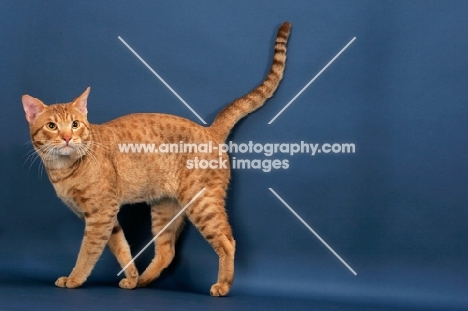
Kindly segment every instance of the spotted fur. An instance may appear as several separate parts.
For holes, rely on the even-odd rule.
[[[211,153],[122,153],[118,147],[118,143],[186,143],[203,144],[211,141],[214,146],[224,142],[235,123],[244,116],[262,106],[267,99],[272,96],[282,78],[286,59],[286,44],[291,28],[290,23],[284,23],[278,30],[273,61],[270,71],[263,83],[245,96],[236,100],[221,111],[210,127],[204,127],[185,119],[176,116],[160,114],[130,114],[100,125],[89,123],[87,119],[87,102],[90,89],[70,103],[45,106],[40,100],[27,95],[22,98],[23,105],[30,128],[30,133],[34,148],[42,160],[48,175],[58,195],[85,223],[85,231],[80,251],[74,268],[68,277],[60,277],[56,282],[57,287],[76,288],[85,282],[106,245],[116,257],[122,268],[132,261],[130,249],[117,219],[119,208],[125,204],[145,202],[151,206],[152,231],[155,236],[183,207],[187,205],[202,188],[207,188],[186,210],[185,214],[212,246],[219,257],[218,281],[211,287],[211,296],[227,296],[233,282],[235,243],[224,207],[226,192],[230,177],[228,155],[224,152],[220,157],[229,167],[214,169],[187,169],[187,160],[197,157],[201,160],[219,160],[218,150]],[[128,289],[148,285],[170,264],[175,254],[175,243],[184,221],[184,217],[178,217],[155,241],[155,257],[141,276],[132,262],[125,271],[125,278],[120,281],[120,287]]]

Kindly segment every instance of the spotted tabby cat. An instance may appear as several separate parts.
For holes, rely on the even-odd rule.
[[[238,120],[262,106],[267,99],[271,97],[278,86],[283,74],[286,58],[286,45],[291,26],[286,22],[278,30],[272,67],[263,83],[245,96],[236,100],[221,111],[210,127],[203,127],[193,122],[176,116],[153,113],[127,115],[100,125],[87,122],[87,102],[90,88],[70,103],[46,105],[39,100],[28,95],[23,96],[22,101],[29,127],[33,146],[40,157],[57,194],[85,224],[84,236],[75,266],[68,277],[59,277],[55,284],[59,287],[74,288],[81,286],[86,280],[101,254],[106,244],[123,268],[128,264],[124,277],[119,284],[121,288],[132,289],[138,286],[145,286],[158,277],[174,258],[176,240],[185,217],[178,217],[155,241],[155,257],[140,277],[133,262],[129,246],[117,219],[119,208],[125,204],[145,202],[151,206],[152,233],[157,235],[168,222],[204,188],[207,189],[186,209],[185,214],[212,246],[219,257],[218,279],[209,292],[214,296],[227,296],[233,282],[235,244],[224,206],[227,187],[230,177],[228,155],[224,152],[220,158],[218,151],[211,153],[121,153],[118,147],[118,143],[185,143],[200,144],[212,142],[213,146],[224,143],[230,131]],[[228,163],[227,168],[189,169],[186,164],[188,160],[196,157],[200,160],[220,160]]]

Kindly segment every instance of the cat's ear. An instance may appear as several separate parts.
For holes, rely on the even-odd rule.
[[[35,122],[37,118],[43,111],[47,106],[42,103],[39,99],[32,97],[28,95],[24,95],[22,98],[23,107],[25,112],[27,121],[31,124]]]
[[[73,101],[72,106],[73,106],[86,116],[88,112],[87,107],[87,100],[89,95],[90,89],[90,87],[88,87],[80,96]]]

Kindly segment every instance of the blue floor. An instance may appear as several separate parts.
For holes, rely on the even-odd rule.
[[[385,266],[371,267],[359,267],[360,274],[356,277],[334,262],[329,263],[337,266],[337,275],[331,274],[331,268],[312,262],[295,264],[301,266],[302,278],[296,273],[294,267],[275,266],[268,262],[257,260],[254,252],[249,254],[249,268],[245,268],[240,255],[236,281],[228,297],[218,298],[208,296],[209,287],[217,272],[205,268],[216,265],[216,256],[201,256],[206,250],[192,236],[193,230],[187,230],[185,238],[199,249],[199,253],[195,255],[183,244],[175,261],[150,288],[139,288],[131,291],[120,289],[116,273],[119,269],[117,262],[109,252],[104,253],[87,282],[80,289],[62,289],[54,286],[55,279],[69,272],[73,264],[79,244],[79,238],[70,242],[20,238],[0,239],[0,310],[189,310],[352,310],[466,310],[468,304],[464,294],[466,275],[461,265],[447,263],[448,266],[457,266],[461,268],[458,274],[449,269],[442,270],[426,264],[419,269],[404,269],[403,263],[391,268]],[[263,262],[260,267],[255,262]]]
[[[0,310],[171,310],[175,311],[180,310],[221,310],[225,311],[234,310],[324,310],[349,310],[353,311],[380,310],[421,310],[416,308],[413,309],[395,305],[391,306],[367,305],[363,304],[315,300],[311,299],[299,299],[280,297],[263,297],[241,296],[234,295],[229,297],[217,298],[202,294],[183,292],[161,290],[154,288],[147,288],[132,290],[123,290],[111,284],[89,284],[82,288],[73,290],[56,288],[50,283],[41,281],[10,280],[0,282]]]
[[[115,279],[111,281],[104,281],[98,278],[90,278],[83,287],[76,289],[62,289],[54,286],[54,278],[49,273],[42,276],[36,274],[28,275],[16,272],[10,273],[2,269],[0,276],[0,311],[7,310],[169,310],[173,311],[184,310],[220,310],[224,311],[237,310],[284,310],[288,311],[303,310],[321,311],[325,310],[376,311],[400,310],[405,311],[439,311],[466,310],[463,305],[437,304],[423,303],[413,303],[397,299],[383,300],[373,296],[371,291],[368,296],[343,298],[330,297],[326,298],[318,293],[308,297],[268,296],[248,295],[245,291],[233,290],[228,297],[212,297],[204,292],[173,290],[161,289],[161,284],[153,284],[147,288],[138,288],[134,290],[125,290],[119,288]]]

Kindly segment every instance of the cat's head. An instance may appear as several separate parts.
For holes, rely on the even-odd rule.
[[[22,96],[22,101],[27,121],[29,122],[31,139],[34,147],[43,160],[70,159],[77,159],[84,155],[87,148],[87,143],[90,133],[90,127],[87,118],[87,100],[90,90],[89,86],[85,92],[73,101],[66,104],[55,104],[47,106],[43,102],[36,98],[26,95]]]

